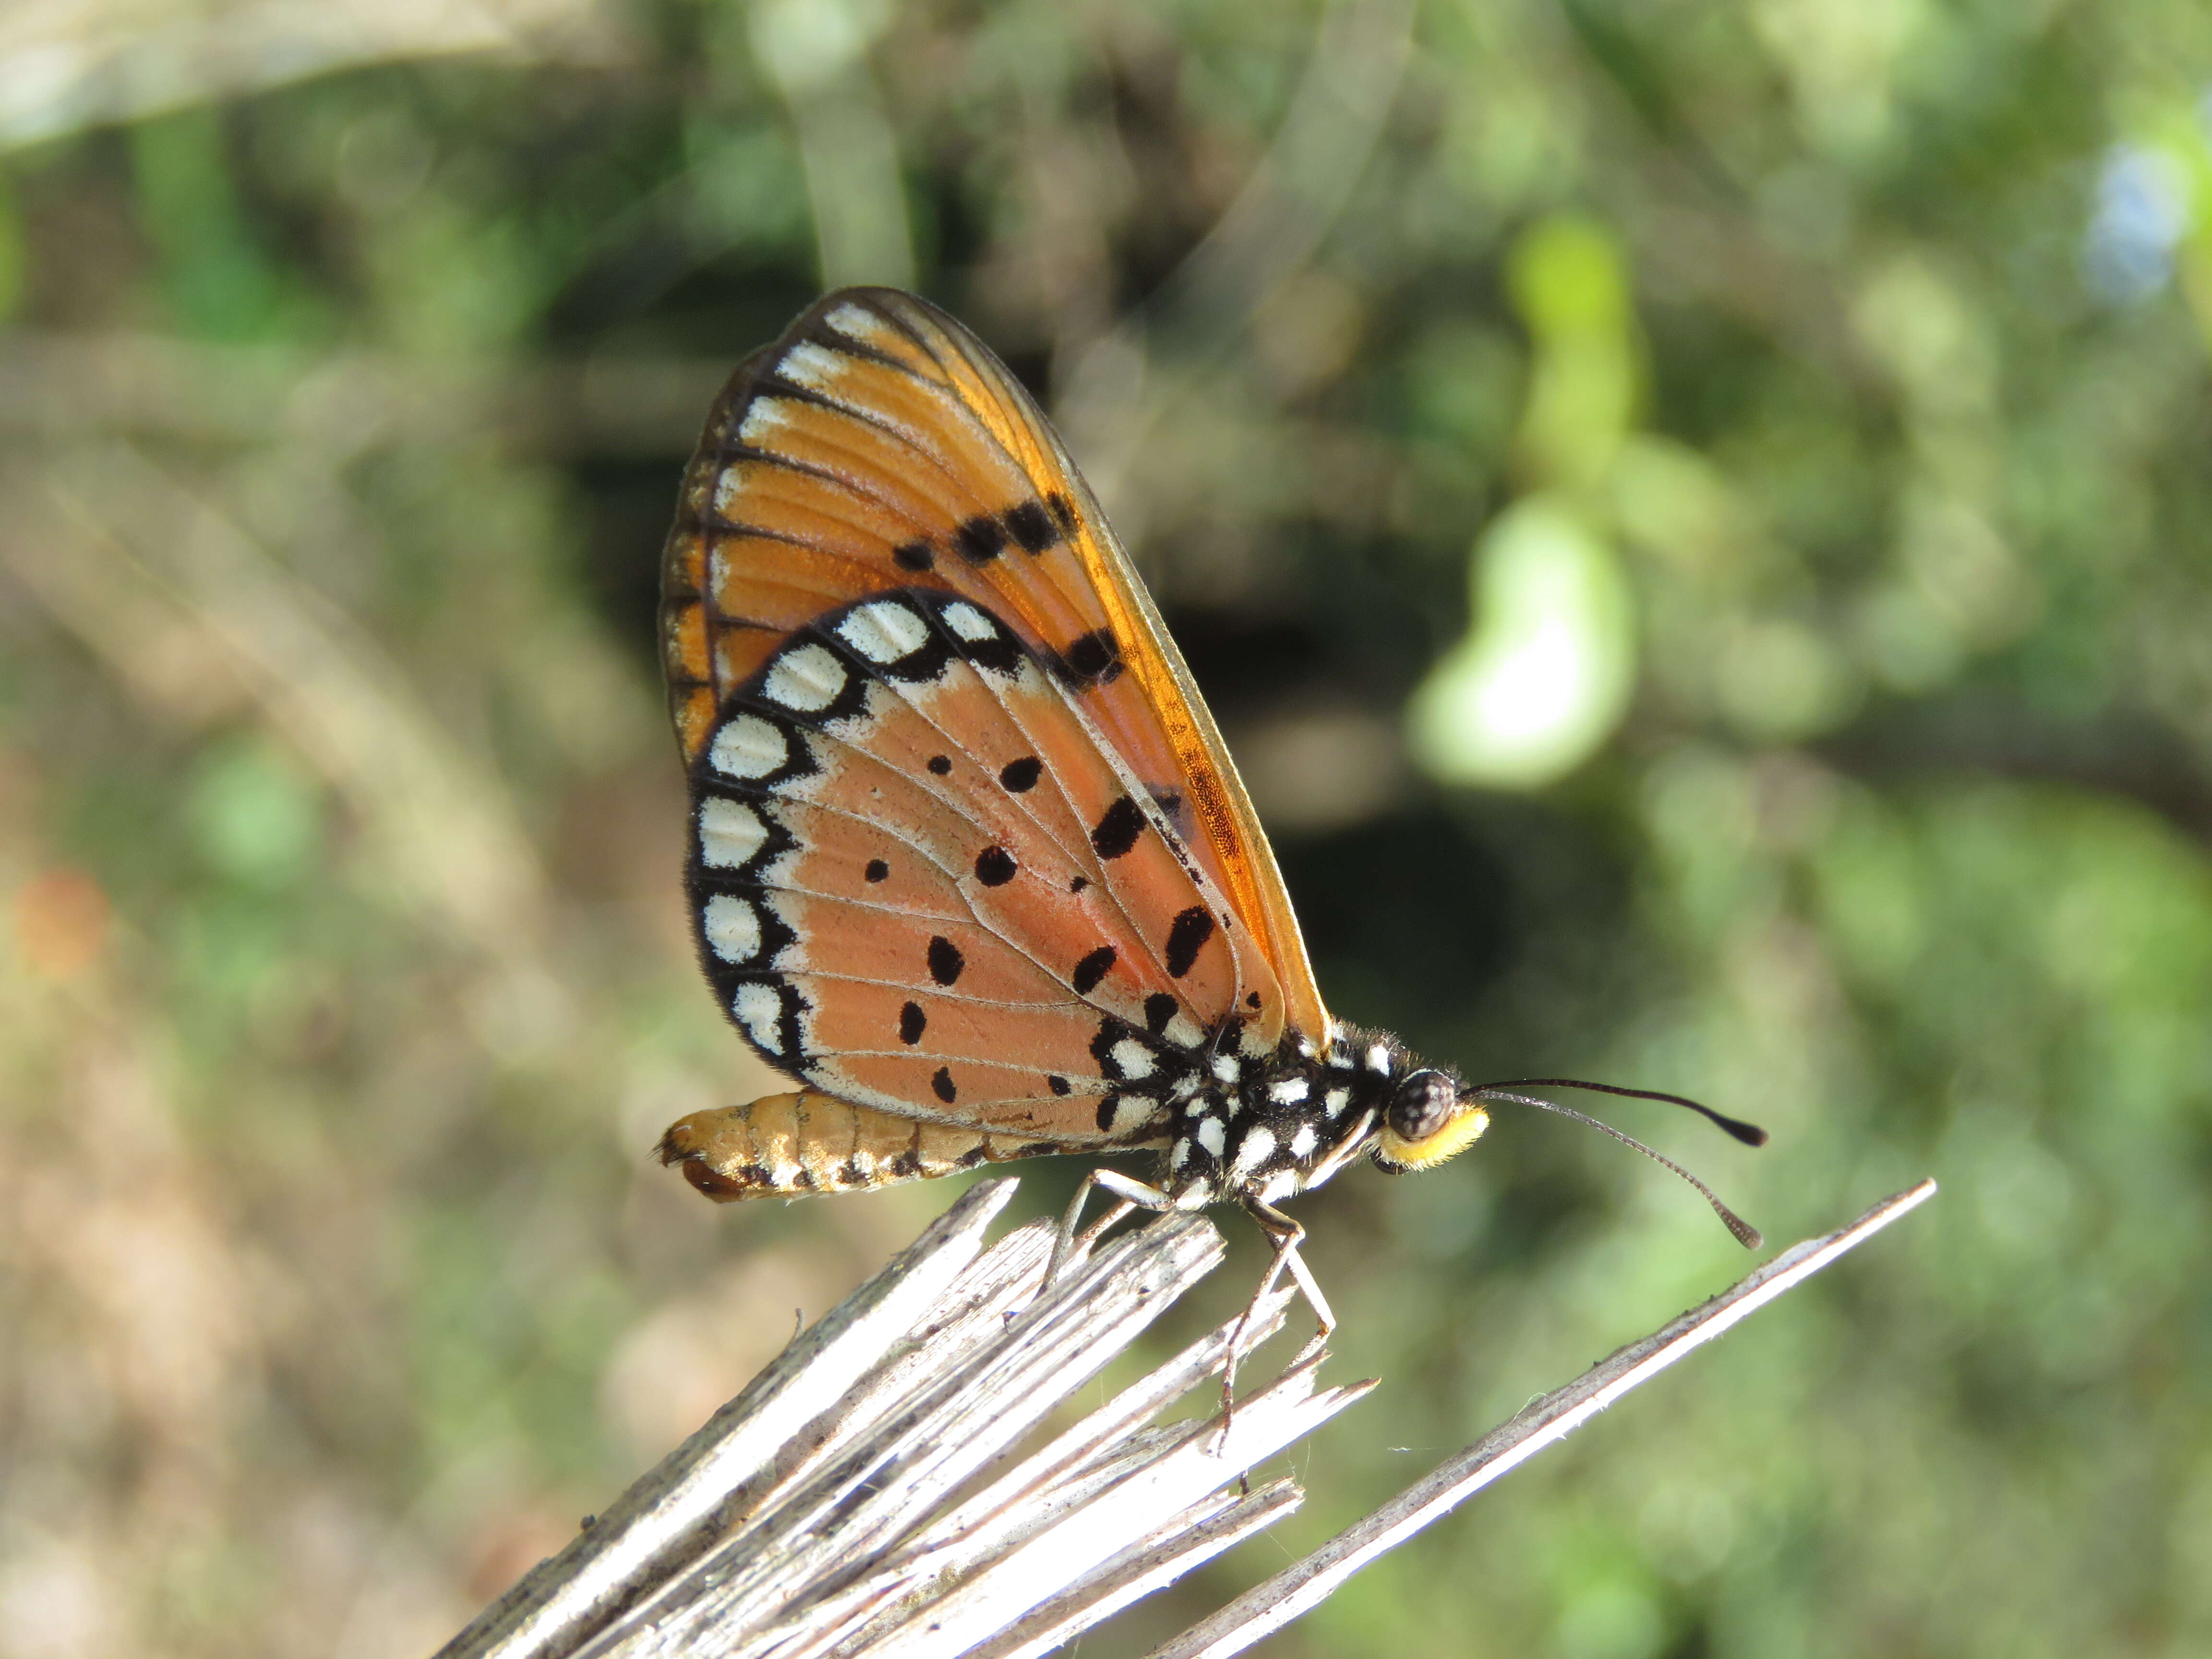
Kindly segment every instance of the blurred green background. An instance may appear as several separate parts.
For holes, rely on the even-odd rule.
[[[655,563],[681,463],[727,368],[830,283],[908,283],[963,315],[1040,391],[1155,586],[1275,834],[1333,1006],[1485,1077],[1567,1073],[1695,1093],[1775,1131],[1756,1155],[1656,1107],[1607,1103],[1785,1243],[1933,1172],[1937,1203],[1372,1571],[1267,1650],[1314,1656],[2167,1655],[2212,1651],[2212,13],[2191,0],[1006,0],[1006,3],[16,0],[0,23],[0,1656],[420,1655],[659,1454],[952,1196],[942,1188],[719,1212],[645,1158],[666,1121],[763,1086],[690,963],[677,890],[681,791],[650,640]],[[1729,1280],[1746,1263],[1692,1193],[1612,1144],[1549,1119],[1507,1116],[1471,1156],[1416,1179],[1356,1170],[1299,1206],[1344,1327],[1335,1370],[1386,1385],[1297,1456],[1312,1498],[1295,1522],[1084,1645],[1134,1653],[1364,1510],[1540,1391]],[[1177,1327],[1226,1316],[1259,1253],[1240,1223],[1234,1260]],[[1032,1212],[1073,1184],[1059,1164],[1025,1170]]]

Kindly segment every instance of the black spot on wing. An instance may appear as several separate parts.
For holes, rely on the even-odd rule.
[[[1097,1127],[1102,1131],[1111,1131],[1117,1106],[1117,1097],[1109,1095],[1100,1099],[1096,1114]]]
[[[908,1001],[902,1006],[898,1033],[904,1044],[912,1045],[919,1042],[926,1028],[927,1018],[925,1012],[916,1002]]]
[[[1070,1085],[1066,1079],[1056,1074],[1049,1074],[1046,1079],[1048,1087],[1055,1097],[1066,1097],[1070,1091]]]
[[[1018,870],[1016,860],[1002,848],[994,846],[987,848],[976,858],[974,867],[975,876],[983,885],[994,887],[1002,886],[1012,879]]]
[[[930,941],[927,952],[927,966],[933,980],[939,985],[949,987],[957,982],[964,967],[964,959],[960,951],[948,939],[941,936],[933,936]]]
[[[1062,680],[1079,691],[1117,678],[1123,671],[1119,641],[1109,629],[1100,629],[1078,637],[1054,659],[1053,666]]]
[[[1029,756],[1018,758],[1006,764],[1000,772],[1000,781],[1003,787],[1012,793],[1025,793],[1035,787],[1041,776],[1042,764],[1040,757]]]
[[[951,769],[951,763],[948,756],[939,755],[932,757],[927,763],[927,769],[932,774],[941,776],[947,775]]]
[[[1064,534],[1073,536],[1079,521],[1073,502],[1063,493],[1055,491],[1045,497],[1046,506]]]
[[[1178,914],[1171,924],[1165,946],[1165,962],[1171,977],[1181,978],[1190,971],[1202,946],[1212,937],[1217,927],[1212,913],[1202,906],[1192,906]]]
[[[1090,835],[1094,848],[1102,859],[1113,860],[1127,854],[1135,844],[1146,823],[1141,810],[1132,798],[1126,794],[1118,797],[1102,816]]]
[[[1076,965],[1070,977],[1070,982],[1079,995],[1088,995],[1098,984],[1117,960],[1118,952],[1112,945],[1102,945],[1082,958]]]
[[[864,873],[866,880],[871,883],[879,883],[887,878],[890,868],[884,860],[878,859],[871,860],[866,867]]]
[[[929,570],[934,564],[934,554],[927,540],[918,540],[900,545],[893,550],[893,560],[904,568],[918,572]]]
[[[1072,878],[1068,890],[1071,894],[1079,893],[1084,890],[1091,884],[1087,877],[1078,874]]]
[[[948,1067],[940,1066],[932,1078],[932,1090],[939,1100],[948,1104],[955,1103],[957,1097],[957,1089]]]
[[[963,523],[955,531],[952,538],[953,546],[970,562],[980,564],[996,557],[1002,552],[1009,539],[1008,528],[1000,520],[988,515],[979,515]]]
[[[1062,539],[1062,529],[1042,501],[1031,499],[1009,510],[1004,516],[1005,526],[1017,544],[1030,555],[1040,555]]]
[[[1154,1036],[1160,1036],[1179,1009],[1180,1001],[1174,994],[1164,992],[1157,992],[1146,996],[1145,1006],[1147,1030]]]

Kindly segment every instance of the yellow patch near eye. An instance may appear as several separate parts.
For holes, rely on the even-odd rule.
[[[1406,1170],[1423,1170],[1442,1164],[1465,1149],[1483,1133],[1490,1121],[1486,1110],[1478,1107],[1455,1116],[1440,1129],[1418,1140],[1406,1140],[1386,1126],[1381,1130],[1376,1153],[1379,1161],[1391,1167]]]

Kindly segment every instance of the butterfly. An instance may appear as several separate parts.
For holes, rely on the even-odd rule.
[[[1473,1088],[1386,1034],[1338,1022],[1325,1009],[1275,858],[1214,722],[1150,597],[1060,441],[1029,393],[972,332],[929,302],[894,289],[855,287],[828,294],[737,369],[709,414],[664,556],[661,633],[672,713],[690,787],[685,886],[699,957],[720,1006],[756,1053],[805,1087],[683,1119],[665,1133],[659,1154],[710,1198],[730,1200],[865,1189],[1038,1154],[1155,1152],[1152,1182],[1098,1169],[1089,1181],[1154,1210],[1237,1203],[1260,1222],[1324,1322],[1334,1321],[1296,1254],[1304,1231],[1277,1206],[1365,1156],[1388,1170],[1425,1170],[1470,1146],[1516,1085]]]

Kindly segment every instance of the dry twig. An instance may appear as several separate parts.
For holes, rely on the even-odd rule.
[[[439,1659],[632,1659],[680,1654],[806,1659],[1032,1659],[1291,1511],[1303,1496],[1291,1480],[1232,1491],[1244,1474],[1362,1396],[1372,1383],[1318,1389],[1315,1354],[1240,1402],[1225,1433],[1218,1417],[1154,1424],[1163,1410],[1220,1371],[1235,1322],[1221,1326],[1026,1457],[1018,1449],[1049,1415],[1221,1259],[1220,1237],[1199,1216],[1170,1214],[1104,1244],[1045,1287],[1051,1229],[1032,1223],[984,1253],[981,1236],[1017,1184],[1002,1178],[979,1183],[876,1278],[799,1338],[748,1389],[561,1553],[536,1568],[443,1650]],[[1153,1659],[1224,1659],[1316,1604],[1346,1578],[1650,1376],[1806,1278],[1933,1193],[1932,1182],[1884,1203],[1847,1230],[1793,1248],[1736,1286],[1533,1406],[1345,1534],[1158,1651]],[[1258,1310],[1259,1335],[1279,1325],[1289,1297],[1278,1293]]]

